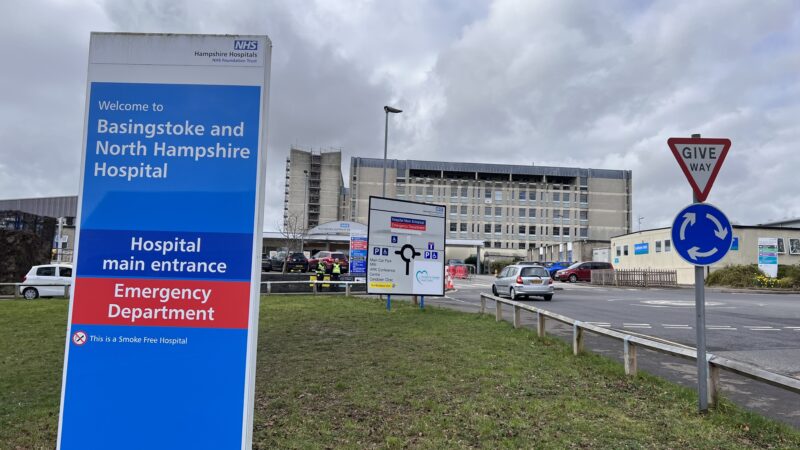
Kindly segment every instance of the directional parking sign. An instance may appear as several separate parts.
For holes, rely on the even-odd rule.
[[[733,237],[732,226],[724,214],[718,208],[706,203],[697,203],[688,206],[679,212],[673,223],[671,233],[674,248],[683,259],[696,266],[708,266],[721,260],[730,249]]]

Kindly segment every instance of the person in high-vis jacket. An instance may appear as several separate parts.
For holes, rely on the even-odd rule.
[[[317,277],[317,281],[323,281],[326,270],[326,266],[322,260],[321,259],[318,263],[316,270]],[[318,284],[317,287],[319,289],[323,286]]]
[[[339,281],[341,272],[341,267],[340,263],[338,259],[335,259],[332,266],[332,281],[335,281],[333,282]],[[338,290],[339,289],[339,285],[338,284],[334,284],[334,290]]]

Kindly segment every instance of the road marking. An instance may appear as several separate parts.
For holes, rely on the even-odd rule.
[[[650,324],[642,323],[644,324],[628,323],[624,323],[623,326],[625,328],[648,328],[646,329],[652,328]]]
[[[610,323],[604,322],[586,322],[586,323],[601,327],[610,327],[611,325]]]
[[[800,327],[790,326],[786,327],[783,327],[787,329],[792,329],[800,331]]]
[[[780,331],[780,329],[771,327],[772,326],[746,326],[744,327],[752,331]]]
[[[691,326],[687,325],[667,324],[663,324],[661,325],[665,328],[672,329],[691,329]]]
[[[737,331],[737,328],[736,328],[729,326],[720,326],[708,325],[706,328],[710,330],[718,330],[733,331]]]

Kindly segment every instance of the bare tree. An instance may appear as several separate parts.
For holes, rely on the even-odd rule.
[[[299,251],[301,247],[304,237],[305,229],[302,217],[290,212],[284,219],[282,225],[279,225],[279,231],[282,236],[283,247],[284,247],[286,251],[283,262],[282,269],[282,273],[286,274],[287,270],[288,257],[291,253]]]

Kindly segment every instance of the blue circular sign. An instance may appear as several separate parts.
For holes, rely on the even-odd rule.
[[[678,213],[672,225],[671,234],[674,248],[683,259],[693,265],[700,266],[708,266],[721,260],[730,249],[733,238],[733,229],[726,216],[718,208],[706,203],[696,203],[686,207]]]

